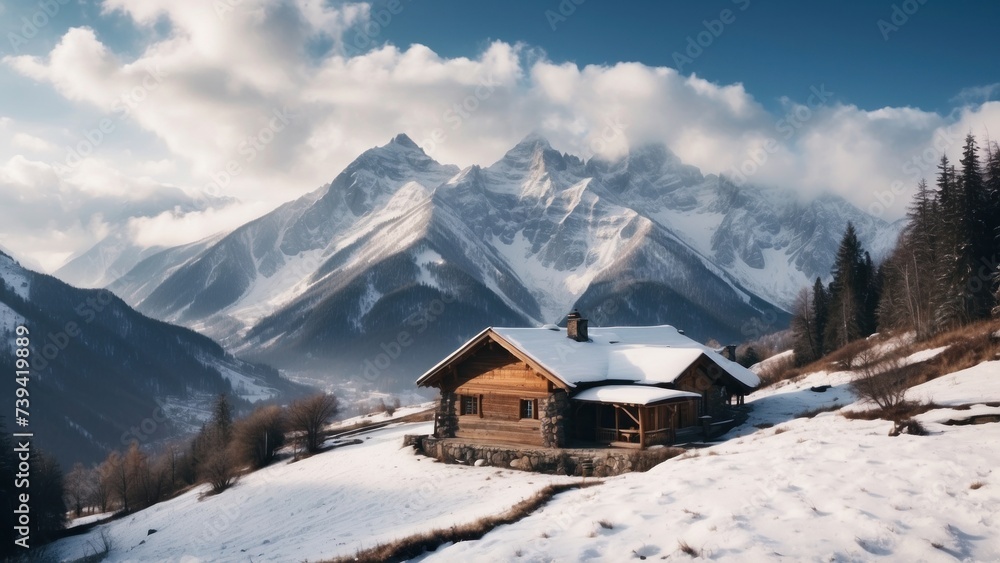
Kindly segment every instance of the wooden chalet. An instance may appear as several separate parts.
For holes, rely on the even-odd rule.
[[[588,328],[587,320],[574,311],[569,317],[566,330],[553,326],[538,328],[487,328],[416,380],[419,386],[440,388],[440,399],[435,418],[435,437],[542,447],[611,446],[640,448],[676,442],[678,430],[696,428],[710,420],[723,420],[733,398],[742,403],[742,397],[760,385],[756,375],[710,348],[694,342],[672,326]]]

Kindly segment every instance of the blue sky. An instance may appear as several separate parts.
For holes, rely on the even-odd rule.
[[[901,217],[917,179],[930,175],[941,151],[956,156],[964,134],[1000,130],[1000,74],[993,59],[1000,3],[924,1],[824,2],[737,0],[620,3],[596,0],[477,2],[404,0],[349,3],[314,0],[53,0],[0,2],[0,202],[0,245],[51,270],[108,235],[119,234],[141,246],[181,244],[231,228],[329,181],[362,151],[405,131],[437,160],[462,166],[491,163],[533,130],[546,136],[556,148],[585,157],[618,158],[636,144],[663,143],[687,163],[749,183],[793,188],[806,199],[830,191],[889,221]]]
[[[962,89],[1000,80],[996,41],[1000,12],[999,2],[889,1],[850,0],[841,2],[749,0],[612,2],[587,0],[578,5],[571,1],[465,2],[458,0],[406,3],[406,16],[388,25],[384,36],[399,46],[422,42],[444,56],[466,56],[482,49],[489,39],[526,43],[543,49],[552,60],[574,61],[582,65],[635,61],[654,66],[670,66],[721,83],[742,82],[759,101],[772,107],[781,96],[797,97],[812,84],[826,83],[842,100],[870,110],[888,106],[911,106],[933,111],[951,111],[955,97]],[[685,56],[689,41],[708,29],[704,23],[719,19],[723,9],[733,12],[732,23],[725,26],[698,58],[676,65],[675,52]]]

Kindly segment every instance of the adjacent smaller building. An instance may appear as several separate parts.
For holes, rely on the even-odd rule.
[[[487,328],[417,379],[418,386],[439,388],[441,394],[435,418],[434,437],[528,446],[559,447],[612,446],[638,448],[675,443],[679,429],[698,427],[710,420],[720,421],[728,418],[728,406],[759,386],[757,375],[715,351],[690,339],[671,326],[589,328],[587,321],[575,311],[569,315],[565,331],[553,325],[539,328]]]

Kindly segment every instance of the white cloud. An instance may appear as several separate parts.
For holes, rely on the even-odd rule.
[[[953,98],[953,101],[964,104],[976,104],[989,101],[1000,95],[1000,82],[964,88]]]
[[[53,144],[43,139],[26,133],[19,132],[14,134],[11,139],[11,143],[13,147],[37,153],[42,152],[47,152],[56,148]]]
[[[722,85],[671,70],[632,63],[584,66],[549,60],[527,46],[494,42],[475,57],[444,58],[426,47],[381,45],[355,57],[344,55],[371,14],[367,4],[329,4],[315,0],[218,2],[154,0],[105,0],[104,11],[125,14],[150,39],[138,55],[115,53],[90,28],[71,28],[45,57],[5,57],[4,62],[22,75],[47,84],[81,108],[102,113],[117,128],[124,120],[148,137],[150,148],[124,153],[102,143],[61,178],[40,163],[12,157],[31,149],[27,136],[11,142],[0,195],[37,189],[56,210],[79,201],[104,223],[117,225],[126,220],[145,241],[180,241],[177,233],[210,231],[208,224],[271,208],[326,183],[361,152],[405,131],[438,160],[461,165],[491,163],[533,129],[545,134],[557,148],[583,156],[619,154],[631,145],[653,141],[666,143],[679,157],[709,173],[733,174],[749,169],[748,181],[793,187],[809,195],[832,190],[865,209],[898,182],[902,187],[883,211],[887,219],[901,216],[919,173],[933,174],[922,155],[958,151],[952,143],[941,144],[942,132],[1000,130],[998,102],[967,105],[949,117],[908,107],[867,111],[835,101],[822,84],[790,93],[779,112],[768,111],[740,84]],[[216,211],[174,213],[163,193],[181,193],[185,190],[238,198],[249,204]],[[101,230],[79,216],[58,210],[50,216],[88,235],[60,239],[65,249],[78,250]],[[123,216],[111,201],[155,201],[138,214]],[[77,141],[38,138],[39,142],[73,147]],[[106,202],[110,210],[98,209],[96,202]]]
[[[157,216],[167,211],[180,218],[189,213],[201,211],[211,204],[220,205],[224,202],[207,201],[194,197],[175,187],[158,183],[148,178],[135,178],[124,175],[105,161],[86,159],[70,175],[60,176],[51,164],[26,158],[19,155],[0,165],[0,244],[23,256],[32,257],[48,270],[56,269],[66,258],[95,244],[110,232],[136,218]]]
[[[258,202],[244,204],[234,203],[221,207],[208,209],[201,211],[181,212],[177,210],[170,210],[151,217],[136,217],[129,219],[127,224],[132,240],[141,246],[172,246],[184,244],[205,238],[220,232],[227,232],[267,212],[270,208]]]

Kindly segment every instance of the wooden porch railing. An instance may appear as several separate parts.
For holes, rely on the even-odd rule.
[[[638,431],[634,430],[618,430],[598,427],[596,430],[596,439],[598,443],[608,443],[623,442],[635,444],[639,444]],[[671,429],[661,429],[646,432],[644,441],[646,446],[671,443],[673,436]]]

